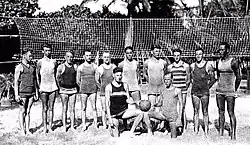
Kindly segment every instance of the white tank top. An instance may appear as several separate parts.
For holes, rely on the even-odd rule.
[[[147,82],[151,85],[161,85],[165,82],[163,80],[164,72],[164,65],[165,61],[161,59],[158,60],[158,62],[156,62],[151,59],[149,59],[148,62],[148,70],[149,82]]]
[[[40,87],[40,91],[45,92],[52,92],[58,90],[57,83],[56,85],[55,72],[55,60],[51,59],[48,60],[43,58],[43,59],[40,60],[41,66],[40,72],[41,78]]]
[[[139,86],[137,76],[137,61],[133,60],[134,61],[130,62],[126,60],[124,60],[123,63],[123,77],[122,81],[128,84],[129,88],[129,91],[135,91],[139,90]]]

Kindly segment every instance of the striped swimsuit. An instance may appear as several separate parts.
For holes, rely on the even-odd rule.
[[[184,65],[189,65],[183,62],[182,63],[182,64],[178,66],[176,66],[173,64],[170,65],[170,72],[172,73],[173,77],[173,82],[172,82],[174,87],[180,88],[183,94],[186,94],[187,92],[187,84],[186,86],[187,75]]]

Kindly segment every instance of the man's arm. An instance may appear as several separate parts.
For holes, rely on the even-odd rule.
[[[83,65],[80,65],[79,67],[78,65],[76,77],[76,81],[79,87],[80,87],[80,83],[81,77],[80,79],[81,75],[81,66]]]
[[[190,73],[190,68],[189,64],[186,63],[185,69],[186,71],[187,76],[186,85],[188,89],[190,85],[191,74]]]
[[[136,75],[137,73],[137,79],[139,83],[141,77],[140,76],[140,64],[137,60],[136,62],[137,64]]]
[[[20,75],[22,71],[22,69],[23,69],[21,65],[19,65],[21,64],[17,65],[15,69],[14,80],[14,89],[15,97],[16,101],[20,101],[19,90],[18,88]]]
[[[34,81],[35,89],[36,93],[34,97],[34,99],[36,102],[39,98],[39,87],[37,83],[37,77],[36,79],[37,75],[35,70],[34,77],[35,78]],[[36,68],[35,65],[34,67]]]
[[[193,83],[193,79],[191,78],[193,78],[193,74],[194,68],[195,63],[192,63],[190,66],[190,84]]]
[[[55,65],[54,70],[54,75],[55,79],[56,79],[56,75],[58,67],[59,67],[59,63],[55,60],[54,61],[54,67]],[[56,83],[59,88],[59,82],[56,80]]]
[[[94,62],[98,67],[99,65],[99,52],[98,50],[94,61]]]
[[[126,102],[129,104],[134,104],[135,103],[131,97],[129,93],[129,89],[128,84],[124,83],[124,90],[125,88],[127,98]]]
[[[148,75],[148,61],[147,59],[143,65],[143,73],[144,77],[148,83],[149,80]]]
[[[207,64],[207,70],[209,77],[209,82],[208,83],[209,89],[213,86],[216,81],[215,76],[214,70],[212,66],[212,64],[208,63]]]
[[[96,69],[95,74],[95,80],[97,84],[98,88],[101,88],[101,85],[100,78],[102,74],[101,71],[102,71],[100,66]]]
[[[167,66],[167,73],[171,73],[171,64]]]
[[[108,84],[105,89],[105,98],[106,106],[107,114],[110,125],[111,126],[113,126],[113,124],[110,111],[110,97],[112,90],[111,84]]]
[[[176,88],[176,92],[178,99],[179,106],[179,110],[178,117],[176,122],[177,126],[181,126],[182,124],[181,120],[182,116],[183,108],[183,101],[181,89]]]
[[[40,86],[41,78],[40,71],[41,67],[41,63],[43,62],[39,61],[37,62],[36,71],[36,77],[38,88]]]
[[[233,70],[236,77],[235,86],[235,90],[236,92],[240,84],[241,80],[240,69],[238,60],[237,60],[234,58],[231,63],[231,67]]]
[[[163,96],[161,92],[159,97],[156,97],[156,102],[154,106],[157,107],[161,107],[163,104]]]
[[[57,69],[56,75],[56,79],[58,83],[59,85],[60,83],[59,84],[61,77],[61,76],[63,73],[65,69],[64,65],[59,65]]]
[[[168,67],[168,63],[164,60],[163,62],[164,66],[164,70],[163,68],[164,75],[167,74]]]

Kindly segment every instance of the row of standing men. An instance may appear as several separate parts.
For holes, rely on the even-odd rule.
[[[54,111],[53,110],[57,91],[59,91],[62,102],[62,121],[64,130],[67,131],[67,110],[69,110],[71,122],[70,129],[75,131],[75,111],[76,93],[80,97],[82,122],[80,128],[86,131],[86,114],[87,100],[89,99],[93,110],[94,126],[98,128],[96,103],[97,97],[101,99],[102,113],[102,123],[105,128],[107,125],[107,116],[110,129],[112,136],[115,132],[119,137],[119,119],[135,118],[131,131],[132,135],[140,122],[144,122],[148,128],[148,133],[152,134],[152,126],[150,122],[150,118],[154,118],[161,121],[168,120],[170,124],[171,137],[176,137],[176,131],[177,127],[182,126],[182,131],[186,131],[187,125],[185,110],[187,93],[190,83],[192,83],[191,94],[194,111],[194,131],[198,134],[199,126],[199,112],[201,103],[204,122],[205,127],[204,132],[207,136],[209,129],[209,117],[208,113],[209,95],[209,90],[216,81],[214,73],[217,70],[217,78],[218,84],[216,90],[216,97],[219,115],[219,134],[223,136],[224,130],[225,114],[225,102],[227,102],[227,108],[230,119],[230,131],[231,139],[236,139],[236,120],[234,112],[235,100],[235,91],[238,89],[240,82],[239,62],[228,54],[230,47],[228,43],[222,42],[219,46],[221,57],[217,62],[215,66],[203,58],[204,51],[200,49],[195,50],[196,61],[190,65],[181,60],[182,51],[178,49],[173,50],[174,59],[174,63],[167,62],[159,57],[161,49],[159,46],[152,46],[151,51],[152,56],[143,63],[143,74],[148,84],[147,95],[151,105],[150,111],[140,108],[141,96],[139,82],[139,63],[133,59],[133,47],[125,47],[125,58],[117,67],[111,63],[111,57],[109,52],[103,52],[103,64],[98,66],[90,60],[92,56],[90,50],[85,50],[84,55],[85,62],[78,66],[73,63],[73,52],[69,51],[65,53],[65,63],[57,65],[57,61],[51,58],[51,47],[48,43],[42,46],[44,57],[38,61],[35,68],[32,64],[32,50],[27,48],[23,49],[23,53],[22,62],[16,66],[15,73],[15,98],[21,105],[19,118],[21,130],[25,134],[32,134],[29,129],[30,119],[30,110],[33,102],[39,99],[42,101],[42,113],[44,132],[52,131]],[[180,108],[176,109],[178,100]],[[134,108],[129,108],[129,106],[137,106]]]

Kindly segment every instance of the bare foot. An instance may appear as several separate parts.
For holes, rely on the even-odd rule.
[[[49,132],[53,132],[52,128],[49,128],[48,130]]]
[[[72,132],[76,132],[76,129],[73,127],[71,127],[68,131]]]
[[[21,130],[21,135],[25,136],[26,135],[26,131],[25,130]]]
[[[29,130],[27,130],[26,133],[28,135],[32,135],[32,132]]]
[[[128,133],[128,137],[133,138],[135,137],[135,134],[133,132],[129,131]]]
[[[67,132],[67,127],[63,127],[63,132]]]
[[[98,123],[94,122],[94,125],[95,129],[98,129]]]
[[[80,125],[79,128],[80,130],[85,131],[87,128],[87,126],[85,125]]]
[[[46,135],[48,131],[47,129],[43,129],[43,134],[45,134]]]
[[[169,130],[165,130],[163,134],[164,135],[168,135],[169,132],[167,131]]]

